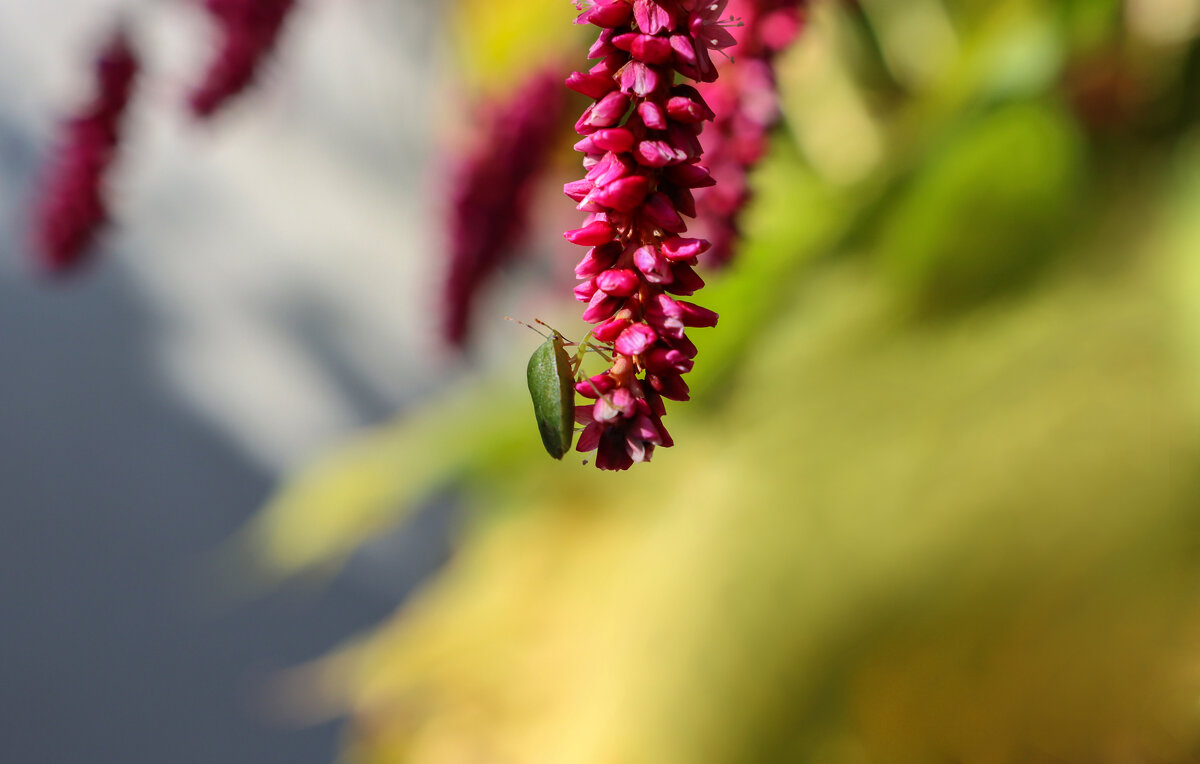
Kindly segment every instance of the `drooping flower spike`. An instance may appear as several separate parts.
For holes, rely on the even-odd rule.
[[[705,156],[716,185],[697,193],[696,202],[702,229],[712,246],[705,259],[705,265],[726,265],[733,255],[739,238],[738,217],[751,198],[747,176],[766,154],[769,133],[780,118],[774,63],[776,55],[793,42],[802,29],[807,0],[730,0],[729,8],[738,14],[745,25],[739,31],[737,45],[730,51],[734,62],[725,68],[719,81],[703,84],[699,90],[717,114],[714,124],[704,135]]]
[[[452,343],[463,344],[469,327],[470,309],[477,292],[512,253],[524,233],[535,184],[555,141],[555,134],[564,113],[565,99],[558,70],[538,71],[506,101],[495,104],[480,118],[479,143],[465,154],[454,170],[449,227],[449,266],[445,288],[445,335]]]
[[[295,0],[203,0],[205,9],[215,22],[219,38],[215,54],[201,82],[190,96],[190,108],[195,116],[202,119],[211,117],[252,83],[264,60],[274,50],[285,21],[295,5]]]
[[[563,189],[587,215],[582,227],[564,234],[569,241],[590,248],[576,269],[576,298],[588,304],[582,318],[596,326],[591,335],[612,350],[612,365],[607,371],[578,382],[576,392],[595,403],[577,408],[577,420],[585,426],[576,448],[583,452],[597,450],[596,467],[619,471],[651,458],[655,447],[673,445],[662,421],[665,399],[687,401],[690,392],[681,375],[691,370],[696,349],[685,333],[686,328],[715,326],[716,313],[676,297],[691,295],[704,284],[693,268],[710,243],[686,236],[685,216],[696,216],[693,190],[714,184],[702,162],[699,134],[714,113],[694,86],[675,83],[676,73],[699,82],[713,82],[718,76],[710,54],[735,44],[727,28],[738,22],[722,17],[728,0],[594,0],[579,3],[578,23],[590,23],[602,29],[588,56],[599,63],[568,78],[567,86],[594,100],[576,124],[587,175]]]
[[[124,31],[118,31],[106,44],[95,64],[96,94],[80,113],[63,124],[60,142],[50,163],[37,202],[33,235],[34,248],[41,268],[51,273],[63,273],[83,264],[98,233],[109,220],[105,183],[118,148],[121,126],[140,68],[138,60]]]

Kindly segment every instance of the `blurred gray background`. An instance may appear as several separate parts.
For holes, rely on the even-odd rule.
[[[430,260],[423,199],[430,125],[413,104],[428,101],[435,4],[395,0],[354,0],[301,7],[262,86],[210,127],[189,125],[178,107],[208,50],[206,21],[190,3],[116,2],[112,0],[0,0],[0,517],[0,761],[49,763],[326,762],[336,753],[336,724],[298,728],[274,717],[262,698],[265,682],[278,670],[315,657],[385,616],[445,554],[449,512],[431,512],[409,530],[360,556],[343,575],[319,588],[296,588],[246,602],[217,594],[203,574],[212,554],[263,502],[279,478],[357,428],[389,416],[435,385],[439,373],[420,363],[432,324],[422,297],[438,265]],[[54,148],[54,125],[88,91],[91,53],[122,11],[132,23],[147,66],[112,197],[122,224],[107,236],[92,267],[64,283],[48,283],[27,269],[26,212],[42,159]]]

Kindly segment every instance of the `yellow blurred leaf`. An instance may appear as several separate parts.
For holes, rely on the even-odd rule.
[[[581,62],[588,43],[589,27],[572,25],[577,12],[569,0],[522,0],[518,2],[497,2],[486,0],[459,0],[452,22],[457,61],[466,79],[473,87],[488,91],[507,88],[520,81],[529,70],[543,67],[547,61],[564,61],[564,78],[569,71],[565,68],[568,64]]]
[[[503,385],[491,385],[483,390],[476,388],[450,391],[439,401],[429,401],[391,425],[366,432],[340,447],[333,448],[315,463],[289,479],[235,542],[241,554],[271,582],[310,570],[338,566],[364,541],[401,523],[430,494],[449,485],[470,466],[499,452],[522,450],[512,442],[534,426],[520,427],[533,417],[522,407],[495,405],[497,399],[505,399]]]

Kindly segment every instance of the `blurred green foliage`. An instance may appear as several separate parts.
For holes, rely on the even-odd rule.
[[[1081,197],[1081,141],[1069,116],[1054,104],[1021,103],[1003,106],[977,119],[930,154],[904,193],[888,211],[888,218],[875,248],[881,270],[900,289],[913,294],[922,307],[961,309],[1030,279],[1052,263],[1076,202]]]
[[[531,347],[513,350],[511,364],[344,448],[285,488],[244,536],[270,580],[335,565],[372,535],[397,524],[431,492],[453,487],[467,508],[455,559],[391,622],[293,676],[308,696],[351,715],[345,757],[352,762],[623,764],[737,764],[748,762],[1080,762],[1193,761],[1200,757],[1200,220],[1200,133],[1186,104],[1197,99],[1195,30],[1160,17],[1196,3],[1025,0],[876,2],[818,5],[804,41],[780,64],[788,120],[754,182],[758,193],[738,262],[697,297],[722,315],[719,328],[699,331],[692,403],[671,405],[666,422],[678,444],[625,474],[608,474],[542,454],[519,371]],[[486,38],[491,16],[465,14]],[[465,65],[491,67],[482,53]]]

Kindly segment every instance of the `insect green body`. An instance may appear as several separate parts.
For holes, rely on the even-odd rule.
[[[564,347],[565,341],[561,334],[555,332],[531,355],[527,369],[527,378],[539,431],[546,451],[553,457],[561,460],[565,453],[571,449],[574,433],[574,367]]]

